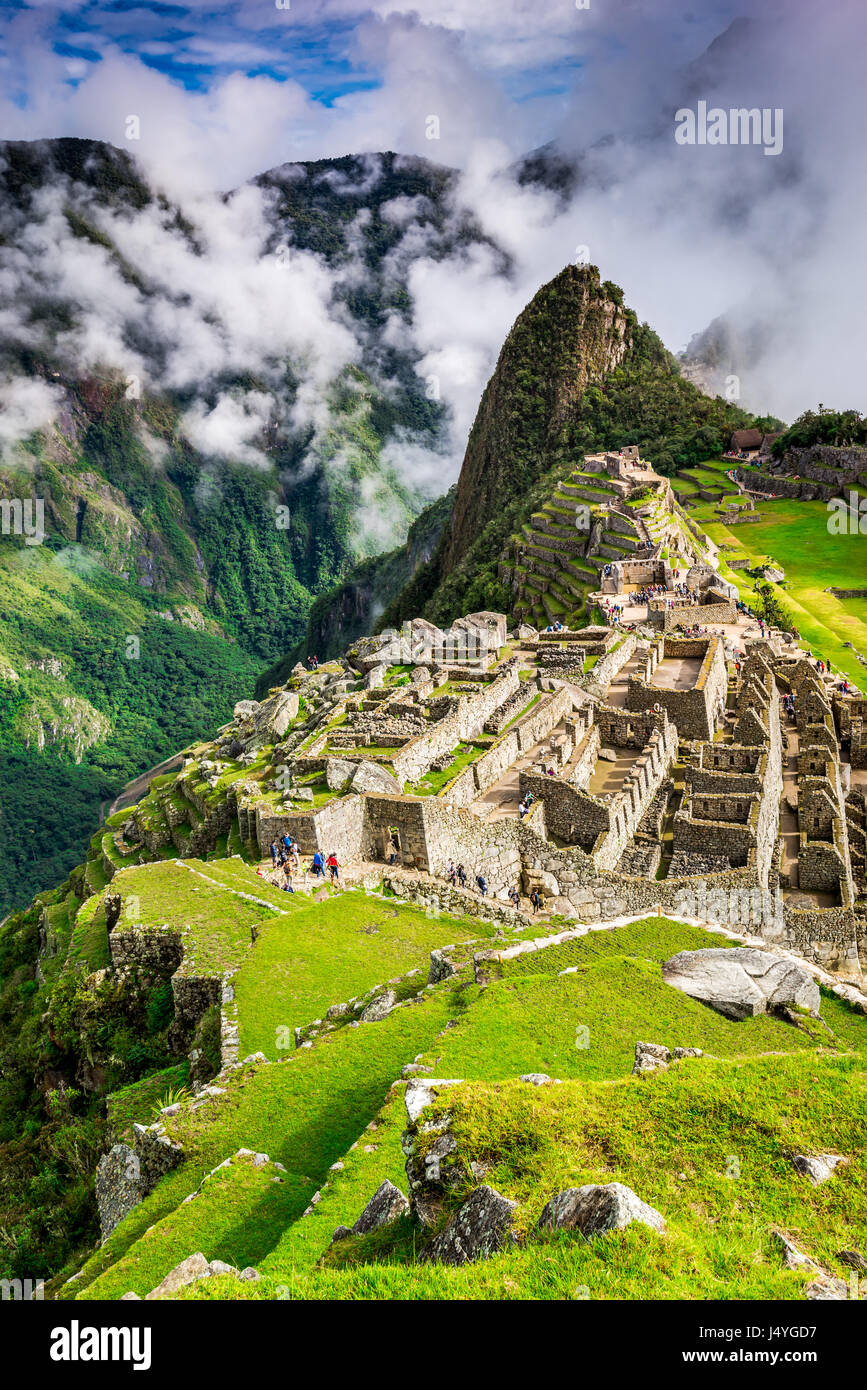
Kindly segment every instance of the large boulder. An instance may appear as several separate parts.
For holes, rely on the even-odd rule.
[[[282,691],[261,705],[255,716],[258,733],[266,735],[266,741],[277,742],[284,736],[298,715],[300,706],[299,695],[292,691]]]
[[[662,965],[662,974],[665,982],[736,1021],[764,1013],[795,1008],[818,1017],[821,999],[818,986],[808,972],[790,960],[755,948],[735,947],[679,952]]]
[[[351,783],[352,791],[360,793],[366,793],[401,794],[402,789],[396,778],[383,767],[369,760],[364,760],[358,766]]]
[[[420,1260],[461,1265],[492,1254],[515,1240],[512,1228],[516,1204],[484,1184],[473,1192],[448,1224],[421,1252]]]
[[[326,761],[325,771],[327,786],[331,791],[343,791],[352,780],[358,768],[358,764],[349,760],[336,757],[328,757]]]
[[[644,1202],[629,1188],[616,1182],[603,1185],[590,1185],[568,1189],[557,1194],[546,1204],[539,1219],[538,1226],[540,1230],[578,1230],[586,1237],[606,1234],[624,1229],[636,1221],[662,1233],[667,1225],[661,1214]]]

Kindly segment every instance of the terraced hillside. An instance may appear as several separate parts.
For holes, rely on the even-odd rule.
[[[599,590],[605,564],[642,555],[648,558],[666,552],[694,555],[698,544],[684,522],[667,483],[635,488],[629,496],[615,489],[605,471],[596,471],[586,462],[575,468],[511,539],[498,575],[516,596],[512,605],[515,616],[541,628],[558,619],[568,626],[593,616],[588,596]]]
[[[347,893],[270,916],[237,973],[235,1001],[244,1048],[260,1043],[257,1053],[223,1068],[203,1092],[168,1091],[163,1108],[151,1082],[109,1096],[109,1127],[128,1138],[136,1121],[171,1147],[177,1161],[57,1295],[83,1300],[148,1294],[194,1253],[245,1272],[170,1279],[161,1294],[186,1298],[800,1298],[816,1278],[846,1280],[849,1271],[837,1252],[863,1248],[867,1226],[867,1157],[859,1113],[864,1104],[867,1021],[846,1004],[823,992],[820,1018],[762,1016],[734,1021],[667,985],[659,965],[674,952],[727,944],[718,934],[658,917],[608,930],[540,939],[508,954],[520,937],[480,938],[480,924],[429,918],[382,896]],[[664,1231],[641,1223],[589,1238],[537,1229],[543,1206],[560,1189],[615,1182],[629,1187],[664,1218]],[[513,1204],[512,1239],[469,1264],[420,1257],[474,1192],[490,1188]],[[404,1192],[413,1162],[445,1134],[447,1158],[425,1163],[413,1206],[363,1234],[351,1229],[384,1182]],[[703,1052],[633,1075],[636,1041]],[[792,1164],[795,1153],[841,1154],[834,1177],[816,1188]],[[454,973],[428,984],[425,950],[463,936],[476,942],[444,953]],[[325,1023],[299,1047],[284,1035],[316,1013]],[[816,1266],[790,1267],[779,1232],[809,1254]],[[395,970],[389,1008],[368,1009],[386,993],[368,981]],[[207,868],[231,876],[250,872],[231,859]],[[421,1189],[436,1205],[435,1216],[420,1222]]]

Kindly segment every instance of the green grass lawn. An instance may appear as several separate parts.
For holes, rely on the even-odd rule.
[[[112,889],[123,897],[119,927],[139,925],[145,930],[163,925],[187,931],[183,939],[184,953],[183,972],[188,974],[224,971],[241,963],[248,953],[252,925],[274,915],[272,911],[242,895],[240,891],[207,882],[202,873],[214,877],[212,864],[201,865],[201,874],[191,868],[176,861],[152,864],[120,871],[112,881]],[[283,911],[291,911],[291,895],[282,895],[290,903],[280,902]]]
[[[140,1081],[111,1094],[107,1099],[106,1110],[110,1129],[115,1142],[131,1142],[134,1123],[149,1124],[153,1121],[155,1109],[169,1102],[166,1098],[170,1093],[186,1087],[189,1075],[189,1063],[185,1060],[177,1065],[151,1074]]]
[[[783,567],[787,585],[777,592],[798,626],[803,643],[815,654],[831,661],[834,666],[860,685],[864,682],[864,670],[844,644],[848,639],[858,651],[867,654],[867,599],[842,600],[824,592],[827,586],[867,588],[867,548],[861,535],[829,535],[827,528],[829,515],[823,502],[782,499],[757,505],[762,521],[729,527],[720,519],[704,522],[707,533],[718,545],[733,545],[749,555],[753,567],[769,555]],[[753,582],[741,571],[732,575],[747,602],[753,594]]]
[[[197,1250],[205,1254],[209,1260],[220,1259],[240,1269],[259,1262],[273,1246],[275,1231],[299,1217],[312,1195],[310,1182],[290,1173],[280,1173],[271,1162],[254,1168],[250,1158],[240,1157],[207,1178],[194,1199],[182,1203],[155,1222],[105,1274],[95,1280],[87,1296],[94,1298],[118,1298],[118,1290],[137,1292],[143,1299],[175,1265]]]
[[[839,1277],[849,1277],[836,1252],[863,1248],[867,1223],[867,1176],[863,1111],[867,1098],[867,1077],[850,1058],[811,1054],[732,1061],[701,1059],[679,1064],[666,1073],[611,1082],[575,1081],[538,1088],[514,1080],[456,1086],[428,1112],[431,1121],[448,1108],[461,1157],[484,1165],[484,1181],[519,1204],[515,1226],[524,1239],[517,1249],[459,1268],[415,1264],[412,1253],[420,1238],[405,1221],[386,1233],[339,1243],[322,1268],[312,1268],[313,1243],[285,1237],[268,1258],[263,1280],[243,1292],[244,1297],[427,1299],[802,1299],[809,1273],[786,1270],[772,1231],[779,1228]],[[668,1229],[664,1236],[640,1226],[588,1241],[568,1232],[538,1236],[534,1227],[546,1199],[566,1187],[621,1181],[664,1215]],[[317,1240],[327,1244],[338,1206],[345,1223],[359,1212],[386,1168],[377,1155],[360,1184],[334,1184],[342,1199],[317,1208]],[[791,1167],[792,1153],[838,1151],[851,1159],[827,1184],[815,1189]],[[229,1280],[194,1285],[180,1296],[187,1299],[234,1297]],[[449,1202],[452,1210],[461,1199],[460,1189]]]
[[[117,1298],[129,1288],[143,1295],[192,1251],[260,1268],[261,1281],[207,1280],[181,1292],[182,1299],[345,1298],[801,1298],[806,1275],[785,1269],[770,1230],[776,1225],[837,1274],[845,1275],[836,1251],[863,1248],[867,1234],[867,1170],[863,1113],[867,1098],[867,1018],[823,993],[822,1018],[798,1028],[766,1016],[735,1023],[662,983],[659,963],[675,951],[722,944],[723,937],[665,919],[651,918],[492,965],[488,986],[444,984],[379,1023],[339,1029],[277,1063],[250,1064],[220,1082],[226,1091],[193,1111],[187,1101],[165,1127],[187,1156],[97,1250],[64,1297]],[[525,1242],[514,1250],[457,1270],[415,1263],[424,1235],[407,1219],[370,1237],[342,1242],[325,1256],[335,1226],[351,1225],[386,1176],[406,1191],[401,1136],[406,1123],[400,1068],[417,1057],[438,1076],[462,1079],[430,1113],[450,1110],[461,1157],[481,1165],[484,1181],[519,1203],[516,1225]],[[317,1009],[345,975],[356,991],[369,963],[361,936],[385,957],[428,949],[425,931],[458,940],[455,922],[432,921],[400,904],[368,900],[346,914],[348,894],[269,923],[236,978],[241,1017],[251,1010],[247,1045],[266,1044],[287,998]],[[664,1238],[642,1227],[588,1242],[567,1234],[539,1237],[533,1231],[544,1201],[567,1185],[623,1181],[663,1214],[670,1228]],[[635,1041],[701,1047],[708,1054],[647,1077],[631,1077]],[[170,1083],[166,1072],[108,1102],[113,1127],[127,1129]],[[790,1165],[796,1152],[841,1152],[851,1161],[816,1189]],[[211,1178],[193,1202],[183,1202],[207,1173],[242,1146],[286,1165],[285,1175],[239,1163]],[[531,1069],[562,1079],[539,1089],[515,1079]],[[317,1187],[322,1197],[309,1215],[302,1215]],[[303,938],[307,952],[296,961],[290,954]]]
[[[300,1184],[298,1216],[335,1161],[339,1160],[376,1116],[402,1066],[429,1045],[455,1013],[447,991],[440,990],[417,1005],[395,1011],[380,1023],[339,1030],[278,1064],[252,1064],[230,1077],[226,1095],[193,1112],[187,1107],[165,1123],[170,1135],[184,1146],[186,1157],[182,1166],[172,1172],[123,1221],[84,1266],[83,1276],[65,1292],[68,1297],[117,1298],[130,1287],[127,1274],[118,1274],[114,1267],[145,1235],[148,1228],[173,1212],[211,1169],[242,1147],[268,1153],[271,1159],[282,1162]],[[269,1231],[275,1245],[287,1224],[286,1216],[273,1211]],[[215,1257],[192,1227],[188,1230],[189,1252],[201,1248],[210,1259]],[[166,1274],[170,1266],[149,1270],[147,1277]]]
[[[494,929],[488,923],[431,917],[397,899],[385,900],[356,891],[348,891],[296,913],[262,924],[260,938],[234,978],[240,1028],[241,1056],[260,1050],[273,1060],[285,1055],[286,1045],[278,1046],[278,1039],[324,1015],[329,1006],[364,994],[371,988],[418,968],[416,990],[427,983],[430,950],[448,943],[491,937]]]

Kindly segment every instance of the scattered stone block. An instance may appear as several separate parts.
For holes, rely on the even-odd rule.
[[[421,1252],[420,1261],[462,1265],[495,1253],[515,1239],[511,1229],[517,1204],[504,1197],[493,1188],[483,1184],[466,1200],[449,1223]]]
[[[661,1233],[666,1231],[666,1222],[660,1213],[645,1203],[628,1186],[615,1182],[603,1185],[588,1185],[563,1191],[551,1199],[543,1209],[538,1224],[540,1230],[578,1230],[586,1237],[606,1234],[624,1229],[634,1222],[640,1222]]]
[[[848,1159],[844,1156],[832,1154],[804,1155],[797,1154],[793,1157],[792,1162],[797,1171],[807,1178],[813,1186],[818,1186],[829,1180],[838,1165],[847,1163]]]

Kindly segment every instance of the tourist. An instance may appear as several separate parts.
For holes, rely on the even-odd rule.
[[[534,889],[530,896],[530,900],[534,916],[539,910],[541,903],[540,895],[538,889]]]
[[[321,852],[317,850],[314,854],[310,869],[315,877],[324,877],[324,862]]]
[[[548,767],[545,774],[551,777],[555,776],[555,772],[553,767]]]
[[[294,841],[290,833],[287,832],[282,838],[282,842],[287,852],[291,852]]]
[[[294,878],[291,865],[287,864],[284,870],[284,877],[283,890],[294,894]]]
[[[456,870],[456,877],[461,888],[466,888],[466,872],[462,863],[457,865]]]
[[[487,890],[487,883],[483,873],[476,876],[476,882],[481,896],[486,896]]]
[[[336,883],[339,879],[339,867],[336,855],[333,851],[328,857],[326,862],[329,871],[332,884]]]
[[[276,868],[280,851],[279,841],[273,840],[270,846],[270,851],[272,859],[272,865]]]
[[[298,842],[294,842],[291,851],[290,849],[288,862],[293,874],[297,874],[300,870],[300,854],[297,843]]]
[[[453,859],[449,859],[446,870],[446,877],[447,881],[450,885],[454,886],[456,879],[456,873]]]
[[[520,892],[517,886],[513,886],[509,893],[509,898],[516,911],[520,909]]]
[[[522,820],[528,813],[529,807],[524,800],[519,805],[518,809],[519,811],[519,819]]]
[[[393,865],[397,862],[397,858],[399,853],[399,845],[395,837],[392,834],[389,844],[389,864]]]

